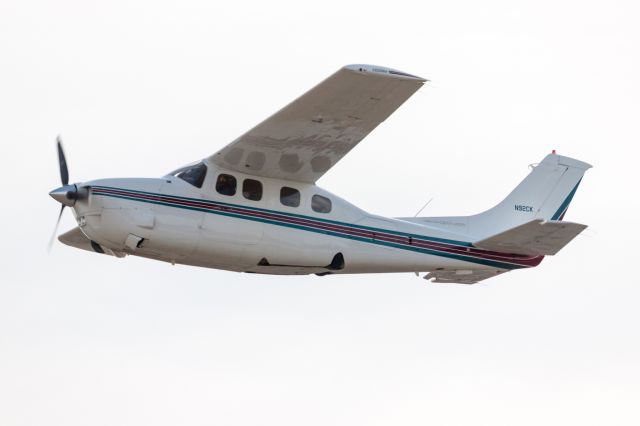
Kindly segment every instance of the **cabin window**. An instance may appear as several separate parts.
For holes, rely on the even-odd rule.
[[[198,163],[198,164],[186,166],[169,174],[185,181],[190,184],[198,188],[202,187],[207,171],[207,166],[203,163]]]
[[[256,180],[250,179],[244,179],[243,184],[242,191],[244,198],[255,201],[261,200],[263,190],[261,182]]]
[[[237,182],[235,177],[231,175],[227,174],[220,174],[217,179],[216,184],[216,191],[222,195],[231,196],[235,195],[236,192]]]
[[[332,208],[332,203],[330,199],[326,197],[317,194],[312,196],[312,210],[319,213],[327,213],[331,212]]]
[[[283,205],[291,207],[298,207],[300,204],[300,200],[301,196],[299,190],[289,187],[282,187],[280,191],[280,200]]]

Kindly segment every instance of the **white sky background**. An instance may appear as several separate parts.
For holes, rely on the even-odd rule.
[[[0,425],[354,425],[441,425],[638,424],[640,420],[640,280],[636,274],[639,200],[637,194],[640,88],[639,9],[636,2],[381,2],[234,2],[219,6],[213,1],[154,2],[150,1],[58,2],[3,0],[0,4],[0,128],[4,186],[0,225],[3,237],[0,294]],[[170,265],[131,257],[121,260],[56,245],[50,257],[45,250],[59,207],[46,193],[60,184],[53,140],[59,132],[64,136],[72,181],[119,176],[159,176],[187,162],[206,157],[347,63],[373,63],[397,68],[432,80],[318,183],[371,212],[394,216],[412,215],[428,198],[435,197],[423,215],[470,214],[494,205],[528,173],[527,166],[553,150],[592,163],[566,217],[591,227],[556,257],[546,259],[539,268],[509,273],[474,286],[431,285],[411,274],[316,277],[268,277]],[[66,212],[60,231],[75,226],[71,214]]]

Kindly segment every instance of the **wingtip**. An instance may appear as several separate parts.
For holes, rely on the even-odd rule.
[[[395,78],[414,80],[425,82],[430,80],[417,76],[398,70],[387,67],[374,65],[364,64],[351,64],[343,67],[345,69],[356,72],[361,73],[368,73],[373,74],[384,75]]]

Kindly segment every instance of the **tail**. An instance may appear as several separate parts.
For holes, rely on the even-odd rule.
[[[549,220],[562,220],[575,194],[585,172],[591,165],[575,159],[555,154],[548,154],[515,189],[500,203],[494,207],[482,213],[470,217],[473,227],[481,226],[491,234],[496,232],[503,231],[536,219]]]
[[[553,153],[546,156],[512,192],[501,202],[492,208],[482,213],[470,216],[460,217],[446,217],[416,218],[412,221],[442,228],[459,233],[463,232],[471,237],[479,239],[485,238],[535,220],[542,221],[562,221],[585,172],[591,165],[581,161]]]

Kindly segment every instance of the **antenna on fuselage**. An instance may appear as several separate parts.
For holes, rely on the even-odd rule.
[[[414,215],[413,217],[417,217],[418,215],[419,214],[430,204],[433,199],[433,197],[431,197]]]

